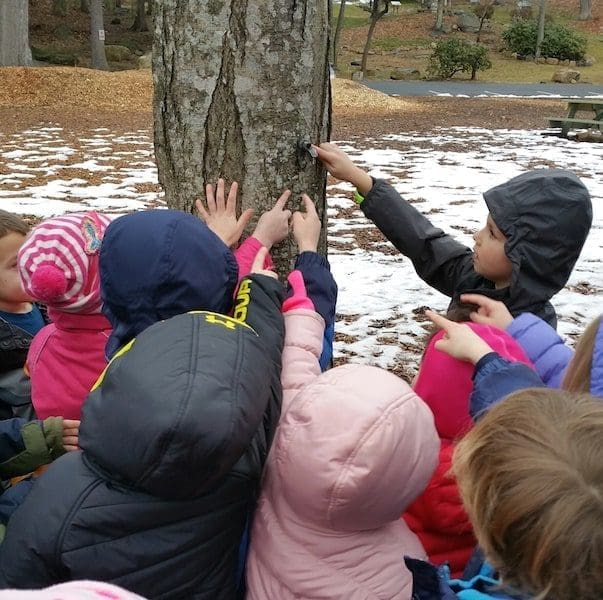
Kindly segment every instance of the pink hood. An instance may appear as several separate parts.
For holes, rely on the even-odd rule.
[[[402,560],[404,555],[425,558],[421,543],[398,517],[426,486],[437,463],[439,444],[430,410],[403,380],[381,369],[359,365],[346,365],[319,375],[318,362],[324,325],[316,313],[302,309],[286,314],[286,337],[283,369],[284,409],[267,465],[263,490],[254,522],[247,574],[249,599],[328,598],[356,599],[385,598],[407,599],[411,597],[412,579]]]
[[[439,331],[430,341],[425,351],[416,380],[413,387],[415,391],[433,411],[437,431],[440,438],[451,441],[465,433],[473,425],[469,412],[469,401],[473,386],[474,365],[457,359],[435,348],[435,343],[443,337],[444,331]],[[531,365],[530,361],[519,344],[506,332],[490,326],[473,323],[466,324],[504,358],[513,361],[519,361]]]

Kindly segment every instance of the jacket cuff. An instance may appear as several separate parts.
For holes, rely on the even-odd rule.
[[[297,256],[295,264],[295,269],[299,269],[305,266],[311,267],[312,266],[318,266],[330,270],[330,265],[327,259],[319,253],[310,251],[304,251]]]
[[[27,474],[48,463],[63,453],[62,444],[62,417],[53,417],[46,420],[44,424],[40,421],[33,421],[25,424],[21,430],[21,435],[25,449],[0,465],[0,473],[2,477],[7,478]],[[50,422],[45,430],[46,422]]]
[[[493,351],[485,355],[476,363],[473,374],[472,378],[474,381],[479,374],[483,376],[493,371],[499,369],[497,368],[502,365],[499,361],[497,364],[497,366],[491,369],[484,373],[479,373],[482,371],[491,363],[498,360],[505,361],[498,353]]]

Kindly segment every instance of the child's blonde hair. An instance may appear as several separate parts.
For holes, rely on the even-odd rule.
[[[501,574],[504,583],[542,599],[566,600],[575,599],[588,600],[603,597],[603,403],[589,395],[540,388],[523,390],[512,395],[493,407],[459,443],[454,453],[453,466],[462,498],[486,557]]]
[[[566,390],[572,392],[590,392],[591,388],[591,379],[592,363],[596,336],[602,321],[602,316],[598,316],[587,328],[579,339],[576,348],[575,354],[566,371],[561,387]]]

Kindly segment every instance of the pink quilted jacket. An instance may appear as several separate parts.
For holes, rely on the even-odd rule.
[[[418,539],[398,516],[423,491],[437,464],[439,442],[430,410],[403,380],[381,369],[359,365],[342,366],[321,374],[318,363],[325,324],[317,313],[304,308],[285,313],[286,334],[282,376],[284,395],[282,416],[267,463],[263,488],[253,524],[247,570],[248,600],[329,599],[355,600],[382,599],[408,600],[411,596],[412,579],[403,562],[404,555],[425,559],[425,552]]]

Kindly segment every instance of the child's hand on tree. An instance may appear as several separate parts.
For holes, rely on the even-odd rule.
[[[289,220],[291,216],[291,211],[285,208],[291,194],[290,190],[286,190],[279,198],[272,209],[263,213],[260,217],[252,236],[259,241],[269,250],[277,243],[283,240],[288,236],[289,230]]]
[[[469,362],[475,365],[482,358],[493,351],[491,347],[466,324],[457,323],[449,320],[442,316],[432,311],[426,311],[425,314],[434,324],[443,329],[445,333],[444,337],[435,343],[435,348],[457,359]]]
[[[305,208],[305,212],[296,211],[293,215],[292,222],[293,234],[300,253],[306,251],[317,252],[321,229],[321,222],[316,211],[315,205],[308,195],[304,194],[302,197]]]
[[[202,219],[207,225],[227,246],[231,247],[237,244],[247,224],[253,215],[253,209],[246,209],[237,220],[236,214],[238,186],[237,182],[233,182],[230,189],[225,203],[225,183],[223,179],[219,179],[215,188],[210,184],[206,185],[206,193],[207,211],[201,200],[196,200],[196,207]]]
[[[317,153],[318,157],[332,176],[338,179],[349,182],[356,187],[360,194],[366,196],[372,188],[373,184],[372,178],[363,170],[355,165],[346,153],[335,145],[330,143],[323,143],[319,146],[313,146]]]
[[[62,439],[63,447],[67,452],[78,450],[78,444],[80,420],[73,420],[63,419],[62,428],[63,426],[63,435]]]
[[[513,317],[504,303],[479,294],[462,294],[461,301],[480,306],[478,310],[470,315],[471,320],[477,323],[492,326],[504,330],[512,323]]]
[[[268,249],[266,247],[262,247],[258,252],[253,262],[250,273],[251,275],[258,274],[268,276],[278,280],[278,276],[273,270],[264,268],[265,261],[268,253]]]

